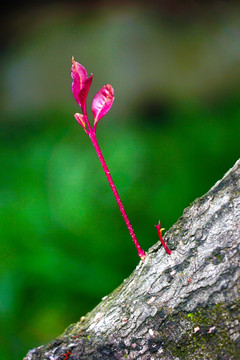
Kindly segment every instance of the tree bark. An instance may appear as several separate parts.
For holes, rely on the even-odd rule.
[[[173,253],[169,256],[159,242],[150,249],[144,262],[140,262],[134,272],[112,293],[103,299],[100,304],[77,323],[69,326],[62,335],[48,344],[29,351],[24,360],[64,360],[110,360],[137,359],[142,360],[169,359],[240,359],[240,323],[239,313],[240,285],[239,281],[240,273],[240,160],[238,160],[232,169],[203,196],[195,200],[191,206],[184,210],[182,217],[166,233],[164,239]]]

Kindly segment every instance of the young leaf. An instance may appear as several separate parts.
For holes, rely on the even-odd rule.
[[[87,97],[92,81],[92,74],[88,79],[86,69],[72,58],[72,60],[71,75],[73,79],[72,86],[72,92],[75,99],[78,104],[82,109],[84,115],[86,115],[86,101]]]
[[[77,121],[84,129],[87,134],[88,132],[88,131],[86,127],[86,123],[84,117],[84,115],[77,113],[75,113],[74,116]]]
[[[74,116],[77,121],[81,126],[85,128],[86,125],[84,120],[84,116],[82,114],[76,113],[75,112]]]
[[[91,73],[91,76],[84,81],[84,83],[83,87],[79,93],[78,97],[80,106],[81,106],[82,110],[84,115],[86,115],[86,103],[87,97],[90,87],[92,83],[92,79],[93,75]]]
[[[81,106],[81,104],[79,100],[79,94],[82,89],[83,89],[85,80],[87,79],[87,72],[85,68],[80,64],[73,59],[75,58],[72,58],[71,76],[73,80],[72,85],[72,92],[75,99],[77,103]]]
[[[94,125],[109,111],[111,107],[114,100],[114,91],[111,85],[110,84],[106,84],[97,92],[93,99],[92,106],[92,112],[94,116]]]

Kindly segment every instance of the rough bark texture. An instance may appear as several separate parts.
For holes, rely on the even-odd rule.
[[[24,360],[48,360],[63,359],[76,360],[151,359],[240,359],[240,325],[239,313],[240,285],[239,281],[240,273],[240,159],[229,172],[206,194],[194,202],[177,222],[165,235],[165,240],[173,251],[169,257],[158,242],[149,251],[144,262],[140,262],[131,276],[111,294],[105,298],[100,304],[77,323],[68,327],[65,332],[51,343],[29,351]]]

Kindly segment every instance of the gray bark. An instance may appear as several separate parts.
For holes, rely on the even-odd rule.
[[[28,352],[24,360],[55,360],[61,353],[60,360],[68,357],[62,354],[69,352],[69,360],[137,359],[141,360],[172,359],[240,359],[240,328],[239,307],[240,291],[239,286],[240,266],[240,159],[231,170],[205,194],[184,211],[183,215],[171,229],[167,231],[164,238],[172,252],[169,257],[159,242],[150,249],[144,262],[140,262],[134,272],[112,293],[102,300],[100,304],[77,323],[68,327],[63,334],[49,344],[41,346]]]

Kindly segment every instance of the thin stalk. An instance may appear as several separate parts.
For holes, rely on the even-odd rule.
[[[137,250],[138,254],[142,261],[143,260],[144,260],[146,255],[144,251],[140,246],[133,229],[126,213],[123,205],[112,178],[103,156],[96,137],[95,129],[90,129],[88,134],[92,142],[104,171],[111,188],[120,210],[127,227],[134,243]]]
[[[172,251],[168,249],[168,248],[162,237],[162,231],[166,229],[162,228],[161,229],[161,225],[160,220],[157,226],[156,224],[155,227],[156,227],[159,238],[164,248],[167,253],[167,254],[171,255]]]

